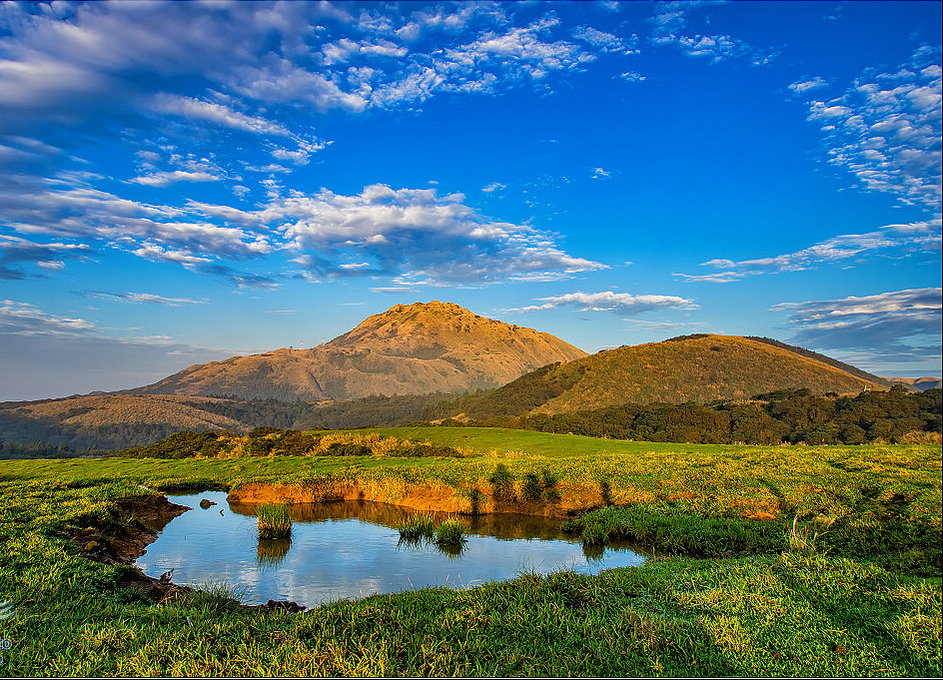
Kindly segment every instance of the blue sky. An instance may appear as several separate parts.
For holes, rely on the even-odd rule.
[[[589,351],[697,332],[768,336],[809,347],[884,375],[940,375],[941,279],[941,22],[939,2],[598,2],[444,3],[56,2],[0,6],[0,399],[29,399],[142,385],[193,363],[282,346],[312,346],[397,303],[448,299],[484,315],[550,332]]]

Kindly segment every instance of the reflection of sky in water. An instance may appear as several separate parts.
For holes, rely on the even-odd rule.
[[[288,552],[276,545],[260,546],[257,538],[255,517],[232,512],[224,492],[208,492],[194,495],[168,496],[172,501],[194,508],[171,521],[136,563],[149,575],[156,576],[174,567],[173,582],[195,586],[222,581],[246,589],[245,600],[249,603],[271,600],[291,600],[310,606],[342,598],[359,598],[378,593],[389,593],[430,586],[467,587],[490,581],[514,578],[520,571],[550,572],[568,568],[583,573],[595,573],[608,568],[639,565],[645,559],[629,549],[606,549],[600,559],[586,560],[580,543],[555,532],[552,520],[542,527],[532,518],[527,518],[528,529],[523,535],[557,535],[557,539],[520,538],[506,541],[489,535],[488,521],[476,529],[481,534],[469,534],[460,557],[445,555],[432,545],[410,546],[400,545],[397,529],[350,517],[350,505],[336,504],[338,519],[295,522]],[[318,517],[330,516],[333,503],[318,507]],[[198,506],[203,497],[219,503],[205,510]],[[510,518],[492,518],[506,523]],[[461,518],[466,527],[470,518]]]

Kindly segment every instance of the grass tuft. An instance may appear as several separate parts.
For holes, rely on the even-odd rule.
[[[426,513],[411,516],[403,525],[398,528],[400,536],[400,540],[404,542],[419,542],[425,540],[430,540],[434,537],[436,530],[435,521],[433,515]]]
[[[454,519],[449,519],[436,528],[435,533],[434,542],[439,546],[461,546],[465,541],[463,525]]]
[[[258,538],[263,539],[282,539],[290,537],[292,529],[292,522],[287,507],[283,504],[264,504],[259,506],[257,514]]]

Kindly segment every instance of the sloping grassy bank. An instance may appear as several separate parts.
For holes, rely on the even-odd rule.
[[[127,520],[114,512],[115,500],[147,494],[136,485],[123,483],[94,485],[10,481],[0,484],[0,596],[12,602],[14,614],[0,625],[14,647],[4,654],[4,674],[68,676],[359,675],[517,676],[521,675],[812,676],[850,675],[931,676],[940,674],[940,583],[899,576],[878,567],[819,555],[787,555],[729,560],[656,560],[639,569],[616,569],[594,577],[563,573],[546,576],[523,575],[515,580],[459,592],[434,589],[341,602],[298,615],[245,609],[221,593],[180,593],[176,599],[156,604],[124,578],[128,568],[87,560],[66,536],[73,527],[112,526]]]

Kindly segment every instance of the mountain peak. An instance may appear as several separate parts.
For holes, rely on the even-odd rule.
[[[191,367],[155,384],[129,391],[133,393],[207,395],[232,394],[243,398],[338,399],[384,394],[418,394],[438,391],[451,392],[499,386],[546,364],[567,361],[585,356],[585,352],[549,334],[480,316],[454,303],[437,301],[396,305],[361,322],[354,329],[322,345],[305,351],[275,351]]]

